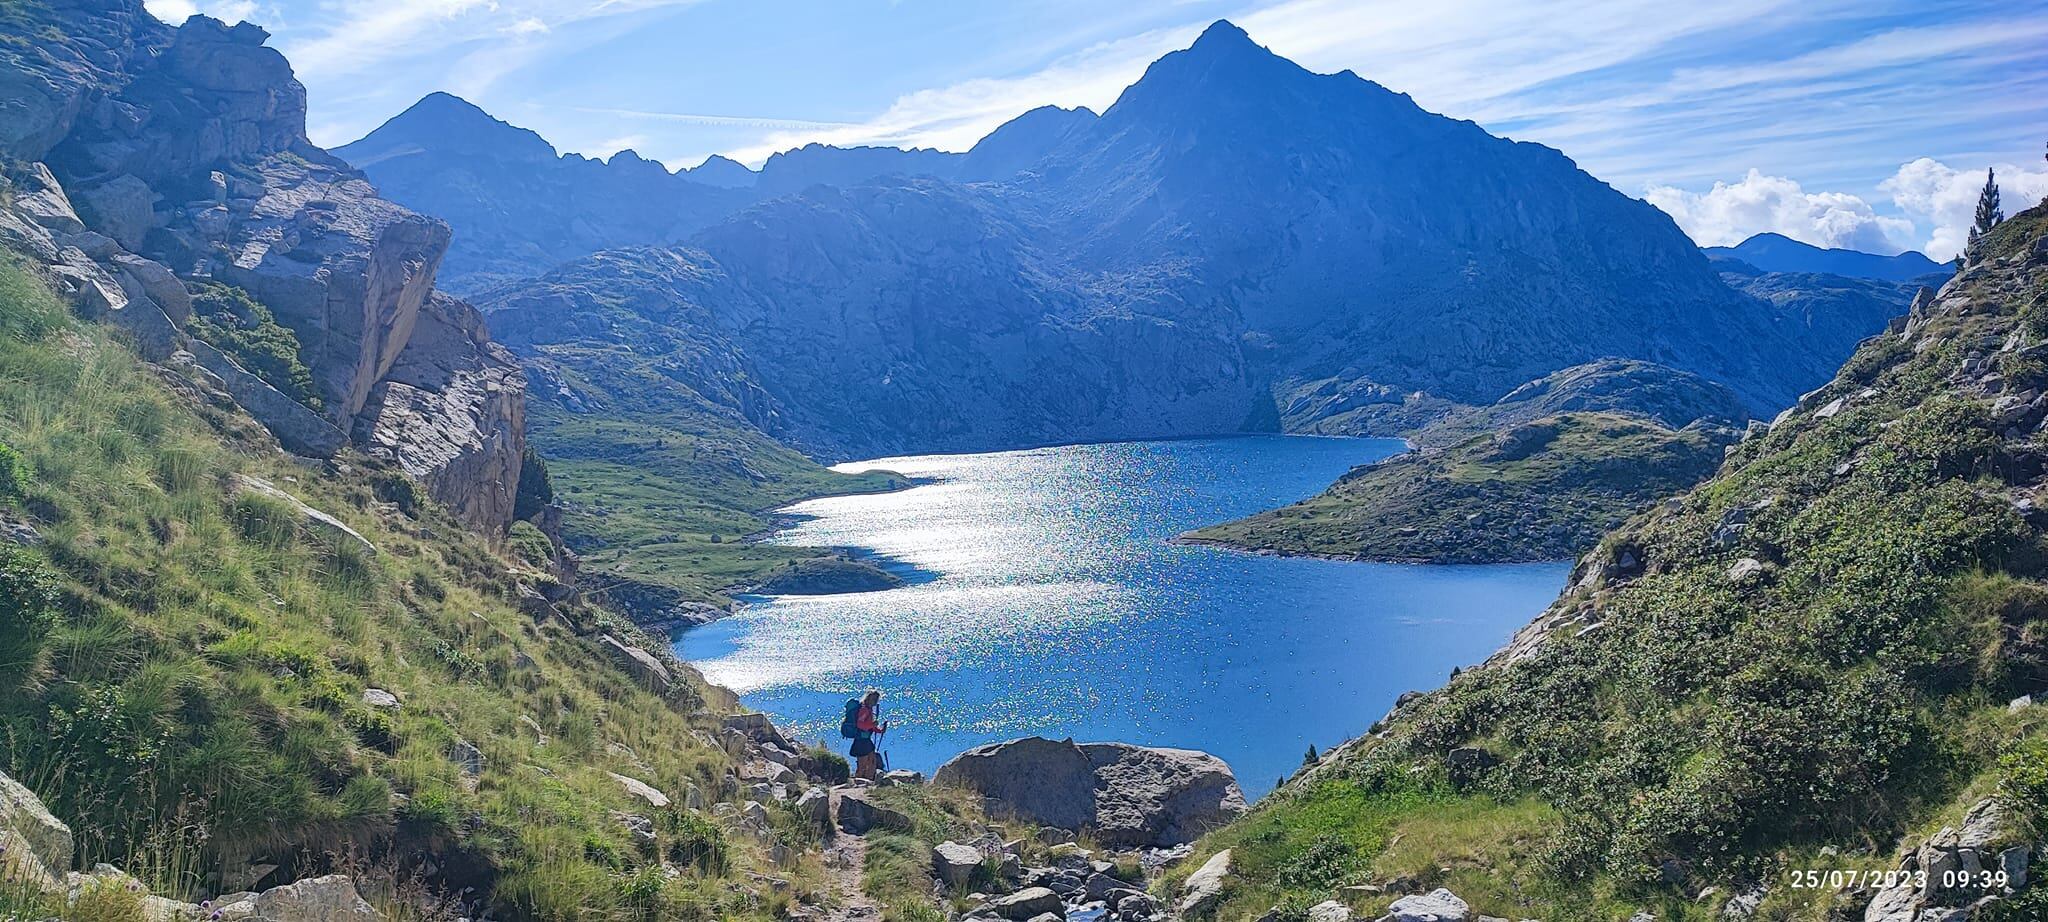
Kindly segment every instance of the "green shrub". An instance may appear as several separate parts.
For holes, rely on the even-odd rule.
[[[809,758],[814,765],[817,773],[826,783],[834,785],[847,783],[851,776],[851,767],[847,759],[836,752],[821,746],[813,746],[808,751]]]
[[[316,412],[323,408],[310,369],[303,360],[300,344],[294,331],[277,323],[270,310],[241,289],[218,283],[201,283],[193,286],[192,315],[187,326],[188,332],[232,357],[238,364],[279,391]]]
[[[722,829],[704,818],[684,811],[671,811],[663,815],[666,837],[664,852],[669,862],[678,866],[693,868],[705,875],[724,874],[730,865],[730,849]]]
[[[0,694],[15,689],[39,669],[49,635],[58,622],[61,597],[57,577],[38,557],[19,547],[0,540]]]
[[[521,466],[515,502],[514,519],[528,520],[540,514],[546,506],[554,502],[555,494],[550,473],[544,460],[536,449],[530,445],[522,449]]]
[[[0,504],[19,501],[25,497],[29,484],[29,474],[25,460],[13,449],[0,441]]]
[[[423,488],[415,481],[399,472],[383,472],[372,478],[372,493],[378,500],[393,504],[401,512],[409,517],[417,518],[430,500]]]
[[[545,570],[553,568],[556,548],[540,529],[528,521],[514,521],[508,532],[506,539],[506,547],[516,558],[527,565]]]

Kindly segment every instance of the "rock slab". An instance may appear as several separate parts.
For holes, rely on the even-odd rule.
[[[961,786],[980,793],[996,811],[1013,814],[1028,822],[1070,830],[1090,830],[1103,845],[1165,848],[1186,843],[1244,813],[1245,800],[1228,766],[1213,755],[1191,750],[1155,748],[1119,743],[1078,744],[1032,737],[972,749],[947,762],[932,776],[935,784]]]

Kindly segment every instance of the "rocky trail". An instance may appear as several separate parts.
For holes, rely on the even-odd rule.
[[[867,848],[866,837],[833,830],[824,851],[823,863],[830,900],[815,913],[807,917],[815,922],[870,922],[881,917],[880,907],[865,892],[861,883]],[[831,804],[833,815],[838,815],[843,791],[834,790]]]

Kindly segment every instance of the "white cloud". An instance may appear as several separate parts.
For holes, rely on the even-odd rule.
[[[1879,187],[1890,195],[1900,210],[1933,228],[1923,248],[1934,259],[1953,258],[1965,245],[1979,196],[1987,175],[1987,169],[1957,170],[1940,161],[1924,157],[1903,165]],[[2011,164],[1995,164],[2003,209],[2008,216],[2048,199],[2048,169],[2027,169]]]
[[[772,132],[750,145],[727,153],[727,157],[755,165],[771,154],[813,142],[838,145],[885,145],[963,151],[1003,123],[1031,109],[1050,104],[1070,107],[1083,104],[1100,112],[1141,75],[1148,63],[1193,41],[1202,26],[1193,24],[1183,27],[1158,30],[1095,45],[1057,59],[1045,67],[1021,77],[975,79],[901,95],[880,115],[862,123],[827,126],[804,126]]]
[[[1798,182],[1784,177],[1768,176],[1753,168],[1737,183],[1716,182],[1707,193],[1695,193],[1669,186],[1650,186],[1643,197],[1672,217],[1700,246],[1730,246],[1758,233],[1773,232],[1817,246],[1844,248],[1889,255],[1909,249],[1915,232],[1912,222],[1902,218],[1878,215],[1869,203],[1855,195],[1837,192],[1807,193]]]
[[[1677,7],[1620,0],[1544,0],[1505,7],[1490,0],[1456,0],[1420,5],[1404,0],[1289,0],[1230,17],[1261,44],[1314,70],[1363,69],[1371,79],[1413,95],[1426,106],[1454,111],[1576,74],[1611,66],[1653,52],[1661,43],[1691,34],[1738,26],[1764,14],[1795,6],[1792,0],[1744,0]],[[1158,57],[1188,45],[1209,22],[1203,19],[1094,45],[1023,76],[973,79],[902,95],[879,115],[861,124],[828,129],[776,132],[728,155],[752,164],[772,153],[806,143],[872,144],[964,150],[1006,120],[1043,104],[1104,109]]]
[[[193,0],[146,0],[145,9],[162,21],[175,25],[181,24],[193,15],[202,13],[232,24],[255,17],[258,5],[252,0],[204,0],[200,3]]]

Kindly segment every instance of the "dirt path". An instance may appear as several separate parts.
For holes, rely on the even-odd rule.
[[[881,908],[863,891],[861,883],[867,846],[866,838],[845,833],[834,829],[822,857],[830,905],[815,908],[807,917],[815,922],[875,922],[881,918]],[[839,792],[834,790],[832,815],[837,816]]]

